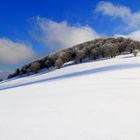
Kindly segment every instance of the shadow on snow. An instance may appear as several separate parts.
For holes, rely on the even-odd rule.
[[[95,68],[83,71],[71,73],[67,74],[61,75],[54,77],[47,78],[35,81],[28,82],[24,83],[20,83],[16,85],[12,85],[5,87],[0,87],[0,90],[3,90],[10,89],[22,86],[25,86],[38,83],[42,82],[46,82],[56,80],[62,79],[75,77],[77,76],[88,75],[93,74],[106,72],[120,70],[131,68],[136,68],[140,67],[140,64],[124,64],[126,65],[122,64],[122,65],[120,64],[118,65],[107,66],[105,67]]]

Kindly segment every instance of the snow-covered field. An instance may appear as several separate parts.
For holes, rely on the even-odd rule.
[[[82,63],[84,64],[73,65],[47,73],[35,75],[1,83],[0,84],[0,140],[140,140],[140,57],[134,57],[130,55],[125,55],[110,59],[101,61]]]

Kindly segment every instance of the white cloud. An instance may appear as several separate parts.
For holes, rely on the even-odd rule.
[[[136,41],[140,41],[140,30],[136,30],[138,31],[135,31],[127,35],[116,34],[114,37],[119,37],[130,38]]]
[[[16,42],[15,42],[9,39],[2,38],[1,40],[0,38],[0,64],[16,64],[22,61],[30,59],[34,57],[35,56],[35,52],[32,49],[30,45],[24,43]]]
[[[133,32],[128,35],[128,37],[129,37],[137,41],[140,41],[140,30]]]
[[[128,28],[132,29],[136,29],[140,27],[140,11],[134,12],[132,12],[130,8],[122,5],[114,5],[110,2],[102,1],[100,2],[99,2],[96,8],[97,13],[98,12],[100,12],[104,15],[115,17],[117,17],[121,18],[124,23],[128,26]]]
[[[48,47],[52,50],[56,50],[60,48],[65,48],[70,47],[79,43],[80,43],[100,37],[99,36],[91,27],[87,26],[73,26],[69,25],[66,21],[60,22],[56,22],[52,20],[47,20],[49,19],[39,17],[35,17],[33,21],[34,21],[34,27],[31,33],[32,37],[36,40],[42,43]]]
[[[117,38],[119,37],[128,38],[127,35],[117,34],[116,34],[112,37]]]

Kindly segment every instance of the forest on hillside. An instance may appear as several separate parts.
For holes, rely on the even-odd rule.
[[[42,69],[49,69],[47,70],[54,68],[58,69],[64,66],[62,65],[70,61],[74,61],[76,63],[82,63],[85,59],[88,60],[96,60],[101,58],[105,58],[107,57],[111,58],[121,54],[125,52],[132,53],[134,53],[135,57],[137,54],[137,50],[140,50],[140,43],[139,41],[135,41],[131,39],[127,38],[119,37],[117,38],[105,38],[97,39],[83,43],[76,45],[70,48],[64,49],[60,51],[48,54],[48,55],[40,59],[34,61],[30,63],[26,64],[21,68],[17,68],[15,72],[11,74],[10,74],[8,78],[13,78],[13,77],[26,74],[29,75],[33,73],[36,73]]]

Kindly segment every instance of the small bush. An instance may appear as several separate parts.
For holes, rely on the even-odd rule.
[[[31,73],[32,72],[31,68],[28,68],[26,71],[26,73]]]
[[[39,64],[41,63],[36,62],[32,63],[30,69],[31,67],[31,71],[37,73],[40,69],[41,65]]]
[[[133,54],[136,58],[137,54],[138,56],[139,50],[135,50],[137,49],[133,50]]]

